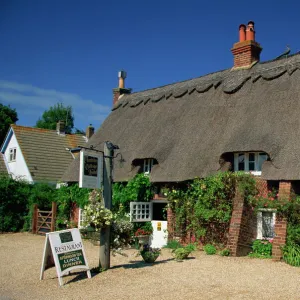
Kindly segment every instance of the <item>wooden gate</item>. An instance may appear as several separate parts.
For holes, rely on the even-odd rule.
[[[54,202],[52,202],[52,209],[51,211],[47,211],[39,210],[37,205],[35,203],[34,208],[32,222],[32,233],[35,234],[45,234],[49,232],[55,231],[56,213],[57,208],[57,204]]]

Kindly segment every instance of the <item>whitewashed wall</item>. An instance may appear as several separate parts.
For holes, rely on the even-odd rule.
[[[21,177],[21,178],[26,180],[29,182],[33,182],[31,175],[29,171],[22,153],[16,138],[14,134],[13,134],[4,153],[6,161],[6,164],[8,168],[10,173],[12,174],[13,178],[17,178]],[[9,162],[9,153],[10,155],[9,149],[11,148],[16,148],[16,160],[12,162]]]

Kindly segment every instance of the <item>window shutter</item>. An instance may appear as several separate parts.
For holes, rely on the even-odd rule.
[[[153,203],[151,202],[130,202],[130,221],[133,222],[142,222],[151,221],[152,219],[152,213]]]

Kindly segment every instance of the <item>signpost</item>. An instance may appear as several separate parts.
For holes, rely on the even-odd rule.
[[[80,166],[79,183],[79,187],[90,188],[101,188],[101,185],[103,177],[103,153],[99,152],[93,152],[88,150],[82,149],[80,153]]]
[[[44,277],[44,271],[49,268],[55,265],[57,274],[59,281],[60,286],[63,286],[62,276],[68,273],[74,269],[83,269],[87,270],[87,274],[88,278],[91,278],[91,275],[86,257],[81,238],[78,228],[73,229],[46,233],[46,237],[43,257],[40,278],[41,281]]]

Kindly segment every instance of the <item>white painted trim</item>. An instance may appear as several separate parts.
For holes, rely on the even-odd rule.
[[[168,200],[166,199],[158,200],[160,199],[153,199],[151,200],[150,201],[150,202],[155,203],[168,203]]]
[[[270,239],[272,238],[263,237],[262,232],[262,228],[263,218],[262,213],[265,212],[272,212],[272,222],[273,230],[275,230],[276,214],[276,209],[265,208],[261,208],[257,213],[257,239]]]
[[[144,222],[151,221],[153,218],[153,203],[151,202],[130,202],[130,222]],[[146,215],[143,219],[141,216],[143,214],[140,211],[142,210],[142,206],[144,206],[145,211],[147,208],[146,208],[148,205],[149,214],[147,218]],[[136,213],[134,215],[134,211],[135,209]],[[140,217],[138,217],[136,216],[140,216]],[[144,214],[145,216],[145,213]]]

